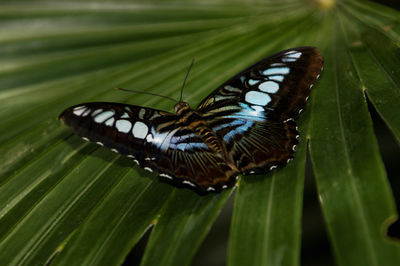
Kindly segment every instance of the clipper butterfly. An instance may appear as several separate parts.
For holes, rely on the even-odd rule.
[[[298,134],[296,120],[303,109],[309,96],[311,88],[319,76],[323,65],[323,59],[316,47],[299,47],[279,52],[262,60],[239,73],[221,85],[200,103],[196,109],[191,109],[187,103],[180,101],[174,106],[175,114],[146,107],[127,104],[106,102],[95,102],[83,103],[69,108],[62,112],[60,119],[86,140],[102,145],[128,157],[149,172],[157,171],[160,177],[178,186],[187,186],[198,192],[217,192],[234,184],[238,175],[264,174],[278,167],[285,166],[292,158],[297,142]]]

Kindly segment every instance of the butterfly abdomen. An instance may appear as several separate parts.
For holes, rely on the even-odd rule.
[[[217,153],[223,153],[223,146],[221,142],[219,140],[216,134],[211,129],[206,126],[199,126],[194,129],[196,133],[197,134],[202,138],[205,144]]]
[[[197,134],[204,142],[207,146],[217,153],[223,153],[223,146],[221,142],[215,132],[209,127],[208,123],[204,120],[202,116],[196,112],[190,109],[191,110],[186,109],[178,114],[182,117],[179,119],[177,124],[182,124],[180,125],[185,126]]]

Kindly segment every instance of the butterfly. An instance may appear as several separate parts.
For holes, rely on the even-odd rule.
[[[258,62],[239,73],[221,85],[202,101],[196,109],[192,109],[187,102],[179,101],[174,107],[175,114],[146,107],[120,103],[104,102],[89,102],[70,107],[63,111],[59,118],[85,140],[97,143],[130,158],[139,165],[150,172],[157,171],[161,178],[176,186],[191,188],[199,193],[218,192],[235,184],[239,175],[253,175],[264,174],[278,167],[284,167],[292,158],[299,138],[296,122],[309,97],[311,88],[318,78],[323,67],[323,58],[316,47],[298,47],[276,53]]]

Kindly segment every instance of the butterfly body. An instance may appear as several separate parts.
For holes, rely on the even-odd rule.
[[[192,110],[187,102],[179,102],[174,106],[175,114],[145,107],[118,103],[97,102],[85,103],[68,108],[59,117],[78,134],[88,140],[105,146],[131,158],[146,170],[159,172],[159,176],[178,186],[187,186],[199,192],[219,191],[233,185],[239,174],[262,174],[287,164],[292,158],[297,141],[298,133],[295,121],[304,107],[312,86],[318,77],[323,63],[322,57],[315,47],[300,47],[281,52],[265,59],[243,71],[223,84],[201,102],[197,108]]]
[[[180,102],[176,105],[184,104],[184,110],[175,108],[177,115],[179,116],[178,121],[179,126],[188,128],[194,132],[197,136],[201,137],[204,143],[216,153],[221,154],[223,153],[223,143],[219,139],[215,133],[209,126],[207,122],[203,119],[202,115],[198,113],[194,110],[192,110],[188,104],[184,102]]]

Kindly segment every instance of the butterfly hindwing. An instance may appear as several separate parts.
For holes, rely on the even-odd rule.
[[[298,135],[295,122],[309,97],[310,90],[322,70],[323,58],[315,47],[300,47],[280,52],[265,59],[248,68],[223,84],[200,103],[197,109],[221,139],[225,141],[229,156],[239,170],[245,174],[251,174],[264,173],[278,166],[283,166],[291,157],[296,144]]]
[[[161,172],[160,176],[169,179],[173,183],[177,185],[186,185],[196,189],[198,192],[214,191],[218,191],[234,184],[235,178],[239,173],[233,169],[227,163],[224,158],[219,155],[202,141],[204,140],[198,136],[191,130],[187,126],[177,128],[177,130],[172,132],[169,141],[169,147],[165,150],[160,150],[160,157],[156,160],[148,162]]]

